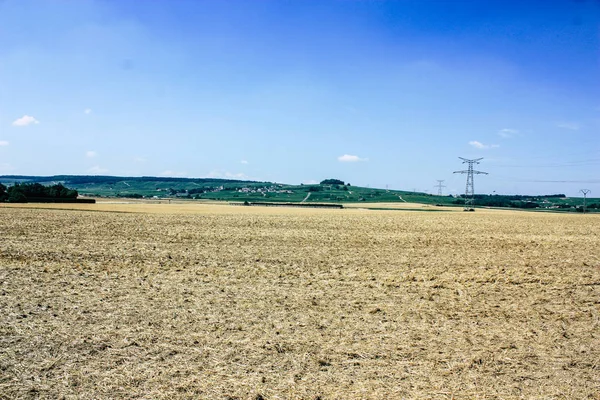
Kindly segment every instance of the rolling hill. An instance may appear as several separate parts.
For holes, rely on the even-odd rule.
[[[338,184],[295,185],[267,182],[206,178],[139,177],[96,176],[74,175],[32,176],[5,175],[0,177],[0,182],[7,186],[17,183],[39,183],[47,185],[60,183],[78,191],[80,195],[94,197],[111,197],[161,199],[169,199],[173,198],[203,200],[215,200],[235,202],[291,202],[324,203],[350,203],[357,202],[380,203],[402,202],[462,206],[462,198],[453,196],[440,196],[417,192],[371,188]],[[550,195],[476,195],[475,205],[480,206],[562,211],[581,211],[583,198],[568,198],[561,194]],[[600,207],[600,199],[587,199],[588,211],[597,211]]]

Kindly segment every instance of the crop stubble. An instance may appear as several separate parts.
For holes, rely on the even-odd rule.
[[[274,209],[206,205],[202,206],[143,208],[104,205],[104,210],[141,211],[124,213],[0,207],[0,398],[236,398],[373,399],[396,398],[600,398],[600,264],[599,251],[600,219],[594,216],[543,214],[495,211],[426,213],[393,211]]]

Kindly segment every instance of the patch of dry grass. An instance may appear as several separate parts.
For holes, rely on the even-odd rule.
[[[173,205],[96,205],[78,205],[79,210],[0,207],[0,398],[119,398],[302,399],[477,398],[599,398],[600,388],[600,219],[595,216],[517,213],[492,211],[434,213]]]

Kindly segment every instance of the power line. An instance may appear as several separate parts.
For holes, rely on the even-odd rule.
[[[483,174],[487,175],[487,172],[478,171],[473,169],[473,164],[479,164],[483,158],[473,159],[467,159],[459,157],[463,162],[463,164],[468,164],[467,170],[455,171],[453,173],[467,174],[467,179],[465,193],[465,204],[464,211],[473,211],[474,197],[474,180],[473,178],[474,174]]]
[[[587,150],[585,151],[576,151],[567,153],[563,152],[557,153],[550,153],[539,155],[528,155],[526,160],[543,160],[545,159],[550,160],[554,160],[562,158],[571,158],[592,157],[596,157],[600,156],[600,150]],[[596,146],[596,144],[589,146],[592,148]]]
[[[529,179],[524,179],[517,177],[513,177],[493,174],[495,178],[500,180],[507,181],[522,183],[578,183],[582,184],[586,183],[589,184],[593,184],[600,183],[600,179],[578,180],[569,180],[563,179],[551,180]]]
[[[572,161],[568,161],[560,163],[540,164],[519,165],[511,164],[495,164],[495,166],[505,168],[558,168],[571,167],[592,166],[600,164],[600,158],[596,158],[592,159],[589,159]]]

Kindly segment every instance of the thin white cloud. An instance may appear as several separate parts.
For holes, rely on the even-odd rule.
[[[7,141],[0,141],[0,146],[8,146],[9,144],[9,142]]]
[[[186,172],[180,172],[172,170],[166,170],[159,174],[159,176],[166,177],[184,177],[186,176]]]
[[[39,124],[39,121],[33,117],[28,115],[24,115],[23,117],[19,118],[12,123],[13,126],[27,126],[33,124]]]
[[[232,173],[227,171],[213,170],[208,173],[207,177],[212,178],[230,179],[241,180],[252,180],[250,177],[243,173]]]
[[[318,181],[314,180],[308,180],[306,181],[301,182],[304,184],[315,184],[319,183]]]
[[[91,150],[87,151],[86,150],[85,156],[89,158],[93,158],[97,156],[97,153],[95,151]]]
[[[519,132],[519,131],[515,129],[505,128],[503,129],[501,129],[498,133],[498,135],[504,138],[510,138],[518,134]]]
[[[241,160],[240,162],[241,164],[245,164],[245,165],[250,163],[246,160]]]
[[[496,144],[488,145],[482,143],[478,141],[470,141],[469,144],[470,145],[478,149],[487,149],[496,148],[500,147],[500,146]]]
[[[108,170],[97,165],[92,167],[87,170],[87,173],[94,175],[97,175],[106,173],[110,170]]]
[[[133,161],[139,163],[147,162],[145,161],[147,160],[143,157],[135,156],[137,157],[134,157]]]
[[[87,107],[84,111],[84,113],[89,115],[90,114],[92,113],[92,109],[88,108]]]
[[[557,127],[569,130],[573,130],[575,131],[580,129],[580,125],[578,123],[574,122],[565,122],[557,124]]]
[[[368,161],[368,158],[362,158],[356,155],[351,155],[345,154],[341,156],[340,156],[337,158],[339,162],[355,162]]]
[[[232,179],[248,180],[249,178],[246,174],[242,173],[234,173],[226,172],[225,175],[227,178]]]

